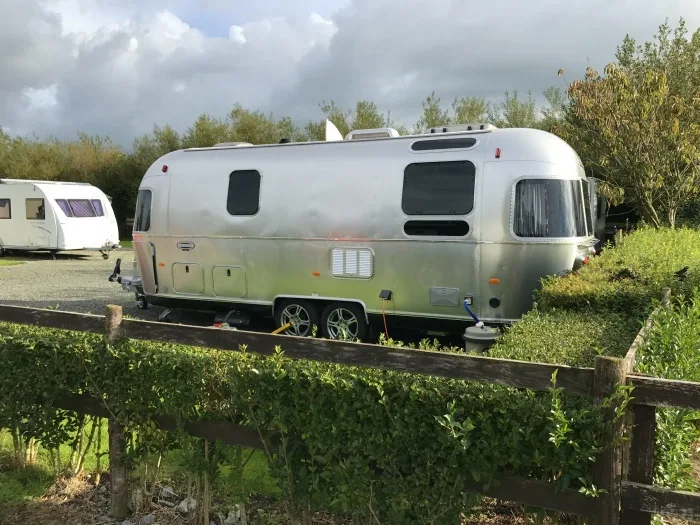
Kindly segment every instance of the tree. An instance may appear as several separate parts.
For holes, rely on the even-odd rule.
[[[491,104],[482,97],[464,97],[455,99],[452,105],[454,116],[452,120],[455,124],[479,123],[488,120],[488,116]]]
[[[548,105],[542,109],[542,118],[537,122],[535,127],[551,133],[556,133],[564,119],[566,112],[567,105],[565,96],[559,88],[553,86],[544,91],[544,95]]]
[[[608,185],[637,205],[645,219],[656,228],[662,225],[660,210],[665,209],[669,226],[675,227],[676,217],[679,208],[697,194],[700,180],[700,124],[689,119],[689,115],[697,115],[700,108],[700,97],[687,98],[670,92],[667,74],[662,70],[650,66],[622,68],[610,63],[605,69],[603,77],[589,67],[584,80],[573,82],[568,89],[571,105],[567,116],[568,124],[564,129],[566,137],[592,165],[600,169]]]
[[[218,143],[227,141],[230,134],[228,125],[222,120],[203,113],[196,120],[186,131],[182,138],[182,148],[201,147],[211,147]]]
[[[497,106],[491,106],[488,112],[489,120],[498,127],[507,128],[533,128],[538,127],[538,119],[535,100],[529,91],[527,100],[520,100],[517,89],[511,94],[506,90],[504,100]]]
[[[450,124],[451,121],[448,110],[442,108],[440,103],[441,99],[436,95],[434,90],[422,103],[423,113],[422,115],[414,127],[414,133],[423,133],[431,128]]]

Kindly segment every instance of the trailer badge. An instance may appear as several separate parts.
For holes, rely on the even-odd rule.
[[[193,242],[187,241],[181,241],[177,243],[177,247],[182,250],[185,251],[189,251],[193,249],[194,249],[195,245]]]

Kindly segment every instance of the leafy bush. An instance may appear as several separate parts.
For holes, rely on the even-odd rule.
[[[618,313],[603,315],[595,313],[590,309],[580,312],[573,312],[565,310],[554,310],[546,312],[535,310],[528,313],[506,330],[502,338],[489,351],[489,356],[494,357],[586,367],[593,367],[595,355],[624,356],[640,327],[637,319],[627,317]]]
[[[323,506],[337,512],[369,516],[371,511],[382,521],[397,523],[459,523],[458,514],[474,502],[460,490],[469,482],[488,484],[498,472],[555,480],[562,486],[589,487],[591,465],[601,446],[601,414],[590,400],[553,391],[536,393],[498,386],[292,360],[280,354],[267,358],[247,353],[215,351],[165,344],[125,341],[108,347],[95,335],[0,324],[0,427],[21,425],[26,437],[33,436],[50,443],[67,439],[64,420],[71,414],[47,408],[54,399],[73,392],[105,397],[109,409],[130,429],[145,429],[152,413],[168,414],[180,421],[194,417],[233,421],[250,427],[280,431],[284,439],[279,446],[267,441],[274,473],[291,501]]]
[[[620,313],[636,319],[644,319],[651,313],[663,287],[670,287],[675,295],[685,295],[691,291],[693,286],[700,285],[700,230],[684,228],[674,230],[666,229],[655,230],[645,228],[625,237],[622,244],[612,249],[605,249],[599,257],[592,258],[590,264],[579,271],[566,277],[545,279],[542,287],[535,295],[538,308],[544,311],[552,309],[583,310],[591,308],[605,316],[606,312]],[[686,280],[680,281],[676,278],[675,272],[689,266]]]

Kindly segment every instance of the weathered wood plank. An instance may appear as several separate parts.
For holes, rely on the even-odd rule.
[[[632,437],[630,445],[629,469],[627,477],[628,481],[653,486],[654,452],[656,421],[656,407],[646,405],[634,405],[630,411],[632,418]],[[639,510],[624,508],[624,501],[620,519],[620,525],[650,525],[652,520],[652,514]]]
[[[572,393],[592,395],[593,369],[465,355],[431,351],[409,350],[366,344],[229,330],[133,320],[123,320],[124,336],[131,339],[150,340],[225,350],[238,351],[243,344],[247,351],[265,355],[272,355],[278,346],[291,358],[378,369],[505,385],[536,390],[548,390],[551,386],[551,375],[558,369],[557,385]]]
[[[613,444],[601,451],[594,465],[593,474],[594,482],[599,489],[605,490],[605,494],[598,499],[596,512],[591,518],[591,523],[597,525],[617,525],[619,520],[620,488],[622,469],[623,450],[621,444],[623,436],[623,421],[615,418],[615,406],[611,405],[604,410],[603,416],[606,422],[611,424],[603,443]],[[626,371],[624,359],[602,356],[596,356],[595,363],[594,396],[600,402],[609,397],[616,389],[620,385],[624,384]]]
[[[208,439],[212,441],[220,440],[224,444],[246,447],[264,451],[265,445],[258,432],[244,426],[224,421],[203,421],[186,421],[183,426],[183,430],[192,436]],[[104,403],[97,399],[86,396],[75,395],[63,397],[56,401],[55,406],[62,409],[99,417],[110,417],[110,413]],[[177,423],[173,418],[157,415],[152,418],[162,430],[173,431],[178,429]],[[277,442],[273,434],[265,433],[273,443]]]
[[[632,391],[633,403],[640,404],[667,407],[687,408],[700,410],[700,383],[651,377],[638,375],[627,375],[627,383],[634,386],[634,390]]]
[[[16,306],[0,305],[0,322],[6,322],[41,327],[62,329],[94,333],[104,333],[105,329],[105,316],[97,315],[84,314],[44,309],[36,309],[25,307]]]
[[[671,517],[677,517],[692,521],[700,521],[700,493],[671,490],[632,482],[624,482],[622,488],[622,504],[624,508],[638,510],[654,514],[658,514]]]
[[[629,349],[628,350],[625,357],[625,366],[629,374],[633,372],[636,361],[636,354],[638,349],[646,340],[654,324],[654,318],[658,315],[662,308],[662,306],[654,310],[638,333]]]
[[[554,484],[538,480],[509,476],[505,476],[498,479],[498,483],[484,491],[481,483],[470,483],[466,490],[476,494],[480,494],[503,501],[508,501],[587,517],[592,517],[598,498],[592,498],[572,489],[558,490]]]

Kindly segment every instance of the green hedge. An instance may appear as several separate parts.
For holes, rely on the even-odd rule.
[[[66,413],[41,408],[65,393],[106,394],[110,409],[133,428],[146,424],[151,414],[162,413],[179,419],[194,417],[223,419],[258,428],[281,430],[285,439],[272,455],[272,470],[291,499],[329,508],[336,512],[368,516],[368,501],[381,522],[399,523],[459,523],[459,514],[474,502],[460,490],[470,481],[487,484],[499,472],[557,481],[561,486],[590,487],[591,464],[600,449],[601,417],[591,401],[553,391],[534,393],[504,387],[291,360],[281,355],[265,358],[248,353],[212,351],[166,344],[123,342],[107,349],[97,336],[4,324],[0,328],[0,428],[20,424],[28,436],[37,436],[48,444],[67,439]]]
[[[659,303],[662,288],[670,287],[680,310],[663,314],[649,344],[640,356],[636,371],[669,378],[700,381],[700,324],[697,317],[698,308],[694,288],[700,286],[700,229],[680,228],[675,230],[641,229],[625,237],[621,245],[608,248],[581,270],[566,277],[545,279],[541,288],[535,294],[536,307],[511,328],[491,352],[492,356],[558,363],[579,366],[592,366],[594,356],[598,353],[620,357],[624,355],[644,322]],[[670,488],[685,489],[697,486],[690,469],[691,443],[698,439],[696,412],[662,409],[658,411],[656,453],[656,483]],[[688,266],[685,279],[679,280],[674,273]]]

